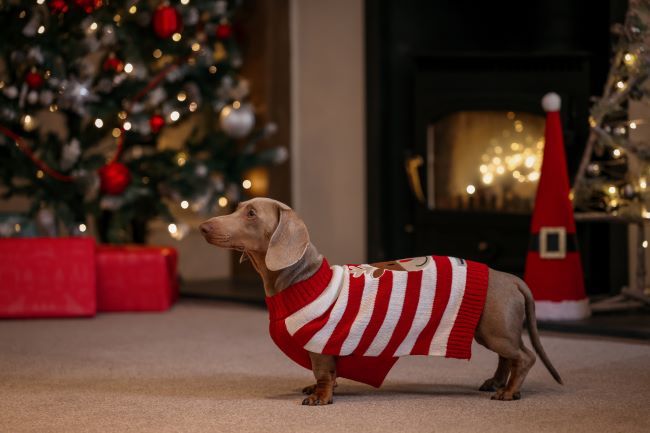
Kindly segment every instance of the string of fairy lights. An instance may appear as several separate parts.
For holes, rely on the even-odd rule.
[[[479,183],[470,183],[464,188],[468,196],[473,196],[480,190],[489,190],[497,187],[506,188],[513,184],[535,183],[539,180],[544,146],[544,136],[535,136],[535,132],[529,131],[524,122],[515,112],[510,111],[504,115],[511,126],[503,129],[500,137],[489,138],[487,147],[480,156],[476,172]]]

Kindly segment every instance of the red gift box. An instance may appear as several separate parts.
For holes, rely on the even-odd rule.
[[[129,311],[165,311],[176,301],[178,294],[177,261],[177,253],[175,249],[166,247],[136,246],[98,246],[96,254],[97,272],[97,310],[104,312]]]
[[[9,238],[0,240],[0,317],[44,317],[93,316],[96,310],[95,244],[92,238]]]

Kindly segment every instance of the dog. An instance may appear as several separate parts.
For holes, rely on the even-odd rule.
[[[523,344],[522,325],[526,321],[532,346],[553,378],[561,385],[562,379],[544,351],[539,338],[532,295],[525,283],[516,276],[494,270],[473,262],[450,258],[433,256],[365,265],[330,266],[310,241],[308,230],[295,211],[285,204],[268,198],[255,198],[239,204],[232,214],[212,218],[202,223],[199,228],[207,242],[219,247],[237,250],[242,253],[240,261],[249,260],[262,280],[271,315],[271,335],[277,345],[295,361],[313,371],[316,383],[303,389],[305,405],[324,405],[332,403],[337,377],[344,377],[378,386],[399,356],[406,354],[426,354],[469,359],[472,339],[498,355],[498,365],[493,376],[483,382],[479,390],[493,392],[492,399],[504,401],[519,400],[522,383],[536,360],[536,355]],[[424,279],[437,270],[438,286],[448,273],[447,280],[460,287],[458,275],[463,276],[464,296],[473,289],[479,310],[467,309],[467,322],[457,330],[439,330],[447,340],[439,348],[435,342],[437,333],[419,351],[415,349],[425,330],[421,326],[413,333],[420,316],[411,314],[410,330],[399,323],[391,325],[386,317],[399,314],[385,306],[382,327],[392,328],[393,336],[383,336],[380,329],[365,353],[358,351],[364,337],[354,336],[355,327],[365,327],[364,336],[373,325],[373,312],[366,311],[381,304],[379,292],[393,279],[408,280],[406,291],[420,292],[420,299],[429,296],[422,281],[419,287],[410,283],[417,278]],[[455,304],[458,315],[467,301],[454,298],[453,291],[443,312],[436,313],[437,296],[433,305],[433,312],[424,311],[431,323],[436,315],[440,326],[454,326],[446,316]],[[399,328],[404,337],[386,352],[392,341]],[[406,298],[400,314],[407,315],[407,301],[419,308],[419,301],[410,301]],[[331,344],[340,328],[344,330],[338,344]],[[342,291],[346,291],[347,307],[340,307]],[[324,289],[315,290],[315,279],[323,281]],[[465,346],[452,348],[454,337]],[[287,308],[295,300],[300,300],[299,308]],[[374,298],[365,301],[366,292],[371,293]],[[363,314],[370,318],[359,326]],[[331,283],[337,278],[348,285]],[[381,353],[374,351],[373,345],[385,350]],[[333,329],[334,315],[340,323]],[[480,283],[471,283],[471,277]]]

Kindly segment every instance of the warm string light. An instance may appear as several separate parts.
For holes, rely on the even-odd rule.
[[[189,202],[186,200],[182,200],[184,201],[181,201],[180,205],[182,209],[187,209],[189,206]]]
[[[88,227],[84,224],[82,223],[78,225],[79,232],[83,233],[86,232],[87,228]]]
[[[218,204],[221,208],[225,208],[228,204],[228,199],[224,196],[223,196],[218,199]]]
[[[626,53],[623,58],[624,63],[628,66],[634,66],[635,62],[636,64],[637,57],[635,54],[631,53]]]
[[[244,179],[242,183],[243,188],[247,190],[251,188],[252,186],[252,184],[251,180],[247,179]]]

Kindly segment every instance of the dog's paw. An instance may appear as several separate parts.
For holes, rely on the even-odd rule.
[[[302,401],[302,405],[316,406],[332,404],[333,400],[331,396],[327,397],[326,395],[318,395],[317,393],[313,393]]]
[[[490,398],[493,400],[508,401],[519,400],[521,397],[520,392],[514,392],[508,391],[504,389],[500,389]]]
[[[491,379],[488,379],[480,386],[479,391],[494,392],[503,387],[506,384],[497,382],[494,378],[489,378]]]

